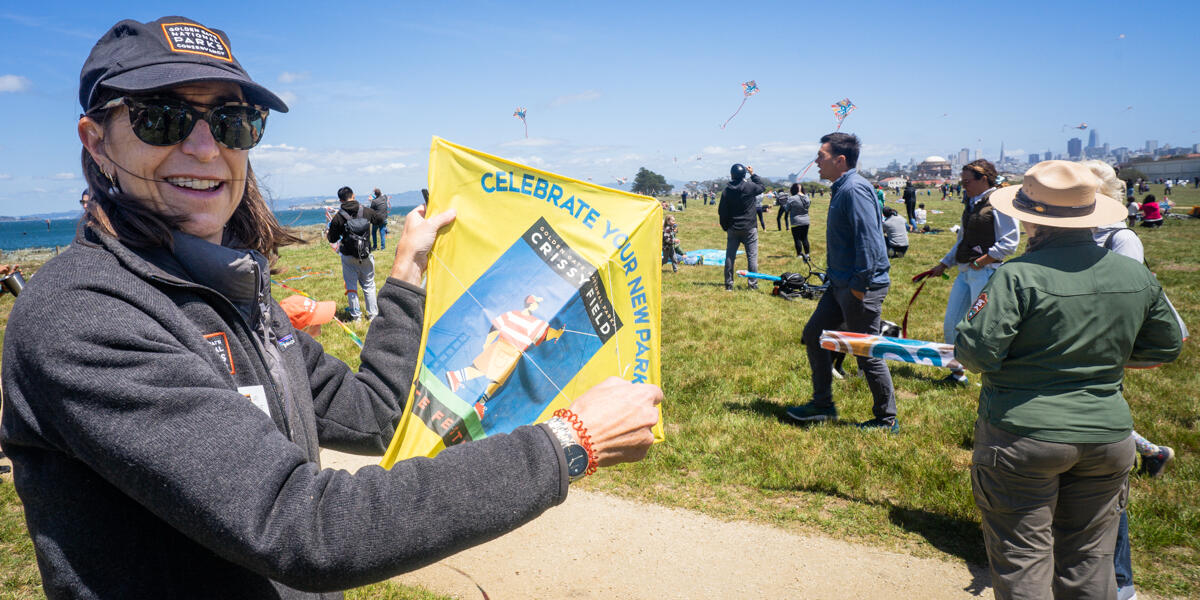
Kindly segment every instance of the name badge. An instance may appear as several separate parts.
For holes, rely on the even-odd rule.
[[[238,392],[245,396],[254,406],[269,416],[270,412],[264,387],[261,385],[243,386],[238,388]]]

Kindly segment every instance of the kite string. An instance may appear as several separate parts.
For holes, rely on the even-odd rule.
[[[737,109],[720,127],[722,130],[726,128],[726,126],[740,111],[742,107],[743,107],[749,96],[744,96],[743,100]]]
[[[620,347],[619,330],[614,332],[614,337],[617,337],[614,344],[618,367],[621,367]],[[608,273],[609,287],[609,293],[611,294],[615,288],[612,279],[612,269],[610,268]],[[628,367],[627,367],[621,371],[621,378],[624,379]],[[609,263],[615,262],[610,256]]]
[[[489,313],[487,309],[456,276],[445,262],[435,253],[431,251],[428,255],[435,258],[438,262],[463,290],[480,308],[486,317]],[[523,350],[519,350],[520,354],[530,362],[557,391],[559,395],[566,397],[565,393],[559,385],[538,365],[536,361]]]

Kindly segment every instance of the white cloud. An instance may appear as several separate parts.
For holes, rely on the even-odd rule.
[[[371,174],[396,170],[411,167],[401,159],[415,155],[415,151],[393,148],[371,149],[337,149],[320,151],[286,144],[262,144],[251,151],[251,159],[256,171],[261,174],[284,175],[301,175],[316,172],[335,174],[355,172]]]
[[[507,142],[500,144],[501,147],[528,147],[526,148],[553,146],[563,144],[561,140],[546,138],[524,138],[513,141]]]
[[[294,106],[297,102],[298,98],[295,93],[288,91],[284,91],[277,94],[278,97],[284,101],[290,108]]]
[[[10,174],[6,173],[0,173],[0,180],[10,180],[14,177]]]
[[[310,73],[308,71],[298,72],[292,72],[284,71],[278,76],[278,82],[287,84],[306,80],[310,77]]]
[[[0,93],[9,92],[24,92],[32,89],[32,82],[27,78],[22,76],[8,74],[10,75],[0,75]]]
[[[359,168],[358,171],[369,174],[377,174],[387,172],[399,171],[411,167],[402,162],[393,162],[388,164],[378,165],[372,165]]]
[[[550,107],[558,107],[570,104],[592,101],[597,99],[602,96],[599,91],[592,89],[580,93],[560,96],[550,102]]]
[[[51,179],[58,180],[69,180],[76,179],[76,174],[71,172],[61,172],[63,173],[58,173],[52,176]]]
[[[521,156],[515,157],[511,160],[515,162],[545,169],[547,165],[546,161],[539,156],[532,155],[527,157]]]

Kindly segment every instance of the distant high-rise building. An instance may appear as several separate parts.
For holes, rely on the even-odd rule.
[[[1044,154],[1042,160],[1053,160],[1053,154],[1051,150],[1047,150]]]
[[[1030,165],[1040,162],[1040,155],[1037,153],[1033,153],[1029,155],[1028,162]]]
[[[1068,140],[1067,147],[1067,154],[1073,160],[1082,156],[1082,140],[1078,138],[1072,138]]]
[[[1147,140],[1145,146],[1146,152],[1153,153],[1158,149],[1158,140]]]
[[[999,160],[998,158],[998,163],[1003,163],[1005,159],[1004,150],[1004,143],[1002,140],[1000,151]]]
[[[1089,132],[1089,140],[1086,148],[1096,148],[1098,145],[1098,134],[1097,130],[1093,129]]]
[[[962,148],[958,153],[958,163],[961,165],[965,165],[970,162],[970,152],[968,148]]]

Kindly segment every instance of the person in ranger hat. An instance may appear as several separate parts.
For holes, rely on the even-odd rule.
[[[1125,363],[1160,363],[1174,360],[1182,350],[1182,331],[1158,282],[1142,264],[1095,245],[1091,228],[1118,221],[1126,211],[1120,202],[1099,193],[1100,180],[1083,164],[1065,161],[1044,161],[1027,171],[1022,185],[998,189],[989,197],[995,210],[1021,221],[1029,239],[1027,253],[999,267],[958,325],[954,355],[965,367],[982,375],[971,472],[973,493],[982,517],[982,528],[997,599],[1062,597],[1108,599],[1116,597],[1113,554],[1120,508],[1127,498],[1127,480],[1135,455],[1130,412],[1121,391]]]
[[[390,275],[379,294],[380,315],[369,327],[357,373],[294,327],[270,293],[270,272],[279,247],[300,241],[278,224],[264,201],[247,156],[262,139],[270,111],[286,112],[283,101],[248,77],[224,33],[180,16],[150,22],[120,21],[96,43],[81,72],[79,99],[84,113],[77,122],[85,178],[93,196],[74,243],[43,266],[13,305],[4,340],[2,449],[10,458],[47,598],[341,598],[339,591],[386,579],[507,533],[565,499],[569,484],[598,467],[641,459],[652,442],[660,388],[610,379],[575,398],[568,417],[451,447],[435,457],[349,472],[320,468],[319,446],[375,456],[384,452],[400,420],[416,364],[425,296],[420,284],[437,231],[454,220],[453,211],[427,216],[424,205],[408,214]]]

